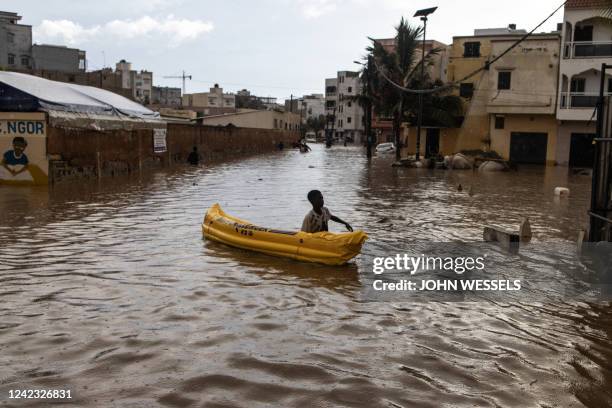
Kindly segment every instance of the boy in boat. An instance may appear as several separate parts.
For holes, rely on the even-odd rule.
[[[313,190],[308,193],[307,198],[314,208],[305,216],[301,230],[305,232],[312,233],[328,231],[328,221],[333,221],[344,225],[348,231],[354,231],[348,223],[333,215],[330,212],[324,205],[324,201],[322,193],[318,190]]]

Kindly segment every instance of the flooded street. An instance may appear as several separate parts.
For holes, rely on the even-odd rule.
[[[8,400],[9,389],[56,388],[71,389],[74,406],[127,407],[263,407],[267,406],[432,407],[512,406],[523,407],[603,407],[612,405],[612,307],[567,301],[553,304],[362,302],[359,297],[363,276],[371,274],[371,266],[361,257],[344,267],[318,266],[239,250],[203,240],[200,226],[205,210],[217,201],[228,213],[263,226],[297,230],[310,208],[305,196],[310,189],[321,189],[330,211],[370,235],[362,253],[387,256],[401,251],[402,243],[424,241],[481,241],[483,226],[492,223],[516,230],[522,216],[530,217],[535,242],[576,241],[579,229],[587,223],[590,177],[567,175],[567,168],[523,168],[519,172],[479,174],[468,171],[439,171],[390,168],[391,158],[376,157],[369,165],[361,148],[315,146],[309,155],[292,150],[194,168],[178,168],[141,178],[96,180],[85,186],[59,186],[53,189],[0,187],[0,406],[45,406],[38,400]],[[568,186],[572,195],[560,200],[552,194],[556,186]]]

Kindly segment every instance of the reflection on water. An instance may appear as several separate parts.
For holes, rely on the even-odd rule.
[[[71,388],[76,406],[375,406],[398,407],[421,406],[606,406],[612,404],[611,307],[563,301],[555,304],[436,303],[363,303],[358,300],[362,282],[369,271],[363,257],[342,268],[311,265],[230,248],[201,239],[200,223],[206,208],[217,201],[230,213],[264,226],[286,229],[298,228],[309,207],[305,195],[312,188],[323,190],[328,208],[357,228],[365,229],[370,237],[363,249],[366,255],[393,255],[408,241],[480,241],[483,224],[492,223],[516,229],[522,216],[530,217],[535,242],[574,240],[586,219],[590,178],[568,175],[564,168],[528,168],[516,173],[485,174],[390,168],[388,159],[376,158],[369,164],[359,148],[315,148],[310,155],[289,151],[199,168],[174,169],[138,179],[95,181],[84,186],[59,186],[53,189],[0,188],[0,400],[7,406],[41,406],[40,401],[6,401],[9,388]],[[557,201],[552,193],[555,186],[569,186],[571,197]]]

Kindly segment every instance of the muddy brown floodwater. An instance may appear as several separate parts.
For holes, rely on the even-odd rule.
[[[346,267],[326,267],[279,259],[235,249],[201,239],[200,225],[205,209],[216,201],[232,214],[261,225],[285,229],[298,228],[309,207],[304,195],[313,187],[323,190],[328,208],[370,235],[363,252],[392,255],[403,241],[481,241],[482,226],[489,222],[516,228],[522,215],[530,216],[535,241],[573,241],[585,221],[591,179],[568,174],[565,168],[524,168],[517,173],[477,174],[467,171],[450,172],[391,168],[389,158],[375,158],[369,166],[361,149],[315,146],[311,154],[288,151],[201,167],[172,169],[146,177],[88,183],[83,187],[31,188],[0,187],[0,406],[47,406],[44,401],[8,399],[9,389],[70,389],[74,406],[113,407],[328,407],[476,407],[603,407],[612,405],[612,307],[571,301],[548,304],[360,302],[360,283],[371,270],[361,257]],[[571,196],[557,201],[552,193],[555,186],[569,186]]]

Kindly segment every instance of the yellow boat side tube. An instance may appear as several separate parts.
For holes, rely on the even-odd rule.
[[[331,265],[342,265],[359,254],[367,236],[363,231],[358,231],[338,234],[327,232],[312,233],[275,230],[254,225],[248,222],[226,214],[218,204],[214,204],[206,213],[202,225],[203,234],[206,238],[239,248],[260,252],[271,255],[289,258],[302,261],[313,262]]]

